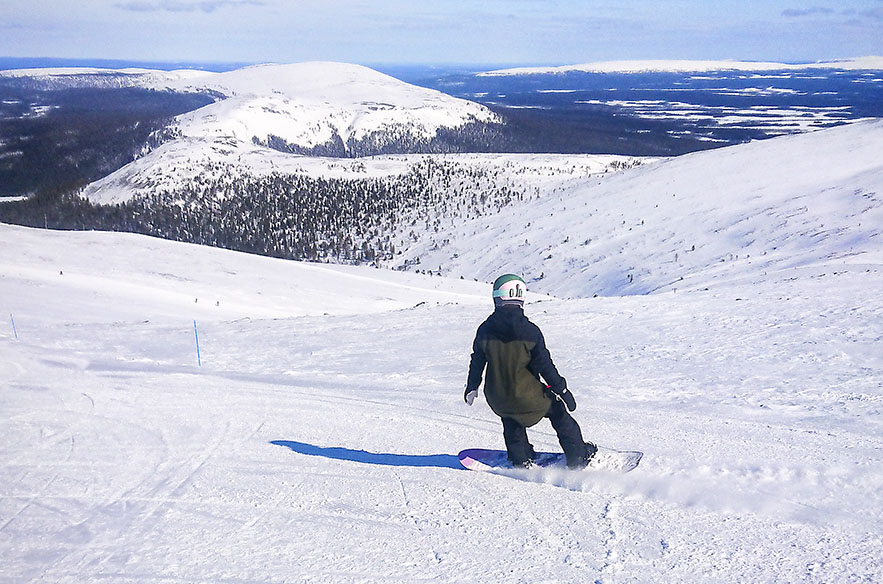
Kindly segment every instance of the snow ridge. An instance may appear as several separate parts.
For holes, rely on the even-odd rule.
[[[771,71],[817,69],[858,70],[883,70],[883,56],[868,56],[859,58],[797,64],[730,60],[653,60],[609,61],[551,67],[522,67],[497,70],[479,73],[480,76],[494,76],[560,74],[573,72],[592,73],[638,73],[661,72],[700,72],[723,71]]]
[[[207,75],[205,71],[186,69],[169,71],[135,68],[115,69],[67,67],[69,68],[58,68],[19,69],[0,71],[0,76],[25,82],[44,90],[71,88],[92,88],[163,87],[181,80],[200,77]]]

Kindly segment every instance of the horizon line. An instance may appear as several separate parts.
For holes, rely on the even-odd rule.
[[[169,60],[149,60],[77,57],[32,57],[0,56],[0,70],[9,70],[35,68],[70,67],[119,68],[151,68],[160,70],[185,69],[194,69],[218,72],[228,71],[263,64],[290,64],[317,61],[313,59],[298,61],[231,61]],[[332,62],[349,63],[373,68],[377,67],[390,68],[431,68],[436,67],[484,70],[506,68],[551,68],[615,62],[627,63],[654,62],[708,62],[779,63],[790,66],[857,60],[877,56],[873,55],[865,55],[810,61],[786,61],[730,58],[724,59],[695,58],[679,59],[651,58],[643,59],[631,58],[559,63],[537,62],[481,62],[433,61],[419,62],[375,61],[356,62],[328,60]]]

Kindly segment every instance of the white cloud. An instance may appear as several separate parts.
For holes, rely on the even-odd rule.
[[[115,5],[118,8],[129,11],[138,12],[200,12],[210,13],[223,8],[242,6],[263,6],[266,4],[261,0],[204,0],[193,2],[170,0],[163,0],[156,2],[134,1],[119,3]]]
[[[814,6],[809,8],[801,9],[787,9],[782,12],[782,15],[788,17],[803,17],[821,14],[832,14],[836,11],[830,8]]]

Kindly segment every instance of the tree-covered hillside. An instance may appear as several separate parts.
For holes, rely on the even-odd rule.
[[[0,222],[61,229],[127,231],[277,257],[321,261],[362,263],[388,260],[420,234],[437,230],[444,220],[472,218],[493,211],[533,194],[490,171],[453,162],[428,158],[411,166],[407,173],[381,178],[343,179],[314,178],[296,174],[249,175],[234,165],[214,170],[210,179],[202,176],[172,188],[159,187],[148,194],[114,205],[97,205],[82,197],[78,191],[46,190],[26,200],[0,204]]]

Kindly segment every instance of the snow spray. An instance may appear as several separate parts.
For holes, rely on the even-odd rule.
[[[198,366],[201,367],[201,359],[199,346],[199,342],[197,325],[197,321],[195,319],[194,321],[194,330],[196,343],[196,347]]]
[[[12,325],[12,327],[15,339],[18,339],[15,323],[13,314],[11,313],[10,312],[10,317]]]

